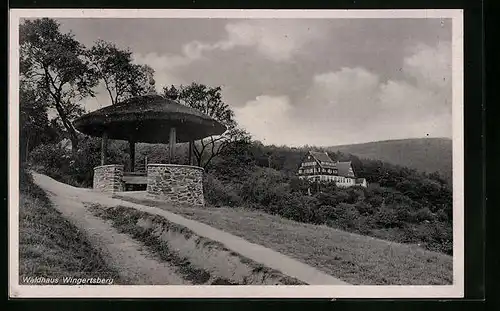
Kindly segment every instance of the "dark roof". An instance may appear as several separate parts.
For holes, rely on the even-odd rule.
[[[326,152],[320,152],[310,151],[309,153],[317,160],[321,162],[332,163],[332,164],[335,163],[329,156]]]
[[[365,180],[365,178],[356,178],[356,183],[363,183]]]
[[[352,169],[351,162],[349,161],[347,162],[336,162],[336,165],[339,177],[340,176],[349,176],[353,177],[354,176],[354,172],[353,171],[351,175],[349,172],[349,169]]]
[[[75,128],[81,132],[93,136],[101,137],[106,130],[109,138],[114,139],[132,140],[137,142],[154,143],[166,143],[169,139],[170,128],[175,126],[177,142],[184,142],[192,140],[198,140],[213,135],[220,135],[227,129],[221,123],[195,109],[180,104],[170,99],[165,98],[159,95],[146,95],[132,98],[116,104],[86,114],[74,121]]]

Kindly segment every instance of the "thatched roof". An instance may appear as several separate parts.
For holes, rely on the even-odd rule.
[[[184,142],[201,139],[213,135],[221,135],[227,128],[215,120],[199,111],[158,95],[146,95],[132,98],[117,104],[94,111],[83,116],[74,121],[74,125],[77,130],[88,135],[99,137],[106,131],[110,139],[129,140],[148,143],[168,143],[170,128],[176,127],[177,142]]]

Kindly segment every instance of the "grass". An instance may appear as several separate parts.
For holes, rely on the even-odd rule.
[[[187,239],[197,234],[187,228],[170,222],[163,217],[136,210],[136,209],[123,206],[104,208],[97,204],[92,204],[89,207],[93,214],[104,219],[112,221],[114,227],[118,229],[121,233],[125,233],[144,244],[154,254],[163,261],[169,263],[176,268],[183,278],[190,281],[194,284],[207,284],[211,277],[210,273],[193,265],[188,258],[182,257],[165,242],[155,235],[153,227],[148,229],[142,228],[137,225],[138,219],[149,219],[154,224],[158,225],[166,230],[171,230],[183,235]],[[304,283],[294,278],[283,275],[277,271],[263,266],[255,262],[236,253],[232,252],[231,256],[237,256],[243,264],[244,263],[253,268],[253,272],[263,272],[270,275],[279,275],[281,282],[286,285],[303,285]],[[202,244],[202,247],[214,248],[220,251],[229,251],[223,244],[203,237],[197,237],[197,243]],[[244,284],[238,284],[226,279],[218,277],[211,281],[210,285],[246,285]]]
[[[61,280],[62,277],[89,278],[96,277],[108,279],[113,279],[113,284],[120,283],[118,275],[112,268],[108,267],[98,251],[94,249],[83,233],[76,227],[62,216],[52,205],[44,191],[35,185],[27,173],[21,172],[19,219],[19,268],[20,284],[27,284],[24,278],[33,277],[42,277]]]
[[[115,197],[135,203],[161,208],[206,224],[282,253],[319,269],[352,284],[365,285],[444,285],[452,284],[452,257],[441,253],[428,251],[413,245],[406,245],[354,234],[324,226],[301,223],[261,212],[242,208],[227,208],[175,206],[149,199],[134,199],[128,196],[117,196]]]
[[[164,262],[167,262],[178,269],[183,278],[191,282],[196,285],[205,284],[210,280],[211,275],[206,271],[193,266],[187,258],[181,257],[165,243],[153,235],[153,229],[144,229],[137,225],[137,221],[142,217],[145,217],[146,213],[137,211],[131,208],[121,207],[103,208],[97,204],[91,204],[88,209],[95,215],[102,218],[111,221],[113,225],[119,232],[124,233],[141,242],[146,246]]]

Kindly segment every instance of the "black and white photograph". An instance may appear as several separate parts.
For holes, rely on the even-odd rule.
[[[284,11],[272,10],[85,10],[10,10],[9,63],[9,287],[11,297],[254,297],[325,298],[464,297],[463,158],[463,28],[461,10]]]

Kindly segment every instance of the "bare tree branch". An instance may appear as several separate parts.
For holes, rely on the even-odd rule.
[[[250,136],[246,132],[237,128],[237,124],[234,118],[234,113],[227,104],[222,101],[221,87],[208,87],[202,84],[194,83],[187,86],[182,85],[178,87],[172,86],[162,88],[166,97],[172,98],[177,100],[182,104],[198,110],[203,113],[208,115],[226,126],[227,130],[222,135],[210,136],[198,142],[193,149],[196,160],[199,166],[207,168],[213,159],[221,154],[232,143],[247,139]]]

